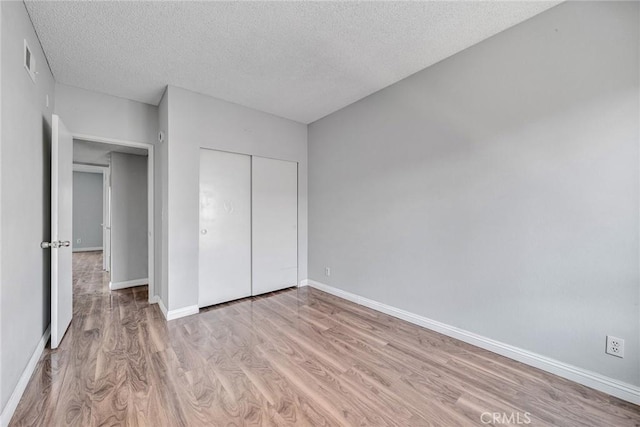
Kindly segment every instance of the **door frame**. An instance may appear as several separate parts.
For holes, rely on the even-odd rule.
[[[155,287],[155,259],[154,255],[155,247],[154,219],[155,221],[154,208],[154,194],[155,184],[154,180],[155,160],[154,151],[155,145],[150,143],[101,137],[93,135],[89,135],[71,132],[73,139],[86,140],[84,141],[110,144],[130,147],[147,149],[148,154],[147,169],[147,196],[148,246],[148,278],[149,282],[148,287],[148,299],[149,303],[157,303],[156,292],[160,290]]]
[[[73,162],[73,172],[81,172],[99,174],[103,177],[102,195],[103,201],[102,224],[103,250],[103,270],[109,272],[111,267],[107,265],[107,261],[110,260],[110,246],[108,243],[107,234],[110,227],[110,207],[108,202],[110,177],[110,166],[100,166]]]

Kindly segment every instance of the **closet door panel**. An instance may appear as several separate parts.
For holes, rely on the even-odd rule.
[[[252,160],[252,294],[256,295],[297,285],[297,163],[288,161],[263,158],[254,156]]]
[[[251,156],[204,149],[200,149],[200,228],[199,251],[199,306],[203,307],[245,297],[251,294]]]

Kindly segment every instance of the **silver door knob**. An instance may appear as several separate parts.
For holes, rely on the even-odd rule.
[[[40,247],[43,249],[53,249],[63,247],[69,247],[70,245],[70,241],[54,241],[52,242],[41,242]]]

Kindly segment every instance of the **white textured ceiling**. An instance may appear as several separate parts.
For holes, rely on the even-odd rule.
[[[305,123],[314,121],[547,9],[560,2],[431,1],[423,2],[116,2],[49,2],[27,1],[26,5],[57,82],[157,105],[167,83]]]

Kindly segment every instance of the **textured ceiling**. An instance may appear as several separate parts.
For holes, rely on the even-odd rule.
[[[157,105],[167,83],[305,123],[314,121],[551,7],[559,2],[430,1],[426,2],[166,2],[47,2],[27,1],[26,5],[57,82]]]

